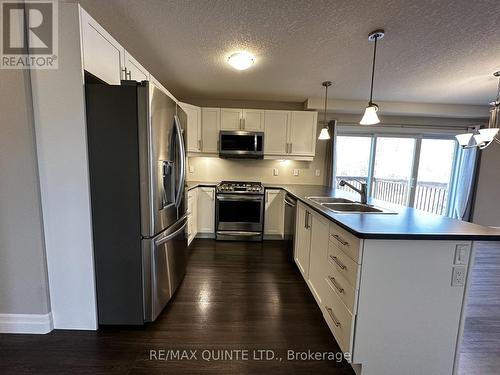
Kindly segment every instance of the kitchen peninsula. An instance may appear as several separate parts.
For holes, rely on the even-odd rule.
[[[437,374],[450,374],[456,371],[464,319],[464,312],[470,270],[473,263],[476,241],[500,241],[500,231],[495,229],[452,219],[406,207],[389,205],[385,202],[368,199],[368,203],[388,209],[394,213],[336,213],[313,200],[309,197],[328,197],[357,201],[358,196],[325,186],[265,184],[266,192],[279,190],[297,200],[294,253],[294,260],[323,314],[342,351],[351,353],[353,370],[363,374],[379,374],[396,373],[403,368],[419,368],[420,373]],[[188,194],[198,188],[213,189],[217,183],[192,181],[187,184]],[[205,210],[200,215],[213,215]]]

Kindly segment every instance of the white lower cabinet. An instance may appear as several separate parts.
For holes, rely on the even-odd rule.
[[[264,230],[264,239],[275,240],[284,238],[284,192],[280,189],[266,189],[265,196],[265,207]]]
[[[343,352],[352,352],[359,283],[360,265],[337,245],[347,246],[347,241],[343,240],[348,237],[350,254],[356,254],[356,259],[361,259],[360,255],[362,240],[347,236],[342,229],[320,214],[299,201],[297,208],[295,242],[295,260],[320,308],[329,327]]]
[[[457,369],[459,346],[463,332],[465,289],[469,282],[469,267],[474,258],[472,243],[467,241],[373,239],[361,239],[321,215],[309,207],[299,202],[297,206],[295,241],[295,261],[318,304],[328,325],[342,352],[351,354],[349,359],[357,374],[369,375],[408,374],[417,372],[423,374],[455,374]],[[452,284],[452,275],[458,267],[467,277],[461,282]],[[457,251],[465,252],[463,259],[457,258]]]
[[[328,251],[329,221],[318,213],[312,211],[310,214],[310,227],[311,232],[310,245],[309,277],[308,279],[309,285],[319,304],[323,302],[324,291],[326,287],[324,280],[326,265],[325,259]]]
[[[194,188],[187,192],[187,213],[188,217],[187,230],[187,234],[188,246],[191,244],[192,240],[196,237],[198,229],[198,221],[197,216],[198,209],[197,198],[198,188]]]
[[[197,190],[197,216],[198,236],[203,235],[203,237],[209,237],[213,238],[215,231],[215,187],[198,187]]]
[[[310,228],[310,212],[306,206],[300,202],[297,203],[296,218],[296,227],[294,243],[294,258],[297,265],[303,276],[307,280],[308,278],[309,268],[310,246],[311,233]]]

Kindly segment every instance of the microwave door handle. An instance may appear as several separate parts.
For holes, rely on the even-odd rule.
[[[185,152],[183,138],[178,116],[176,114],[174,117],[174,123],[176,128],[177,136],[177,140],[179,148],[179,153],[180,173],[179,184],[175,201],[175,207],[179,207],[182,199],[182,195],[184,192],[184,187],[186,175],[185,170]]]

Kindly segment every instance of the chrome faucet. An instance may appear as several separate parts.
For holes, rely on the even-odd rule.
[[[361,181],[357,180],[361,185],[361,188],[358,188],[350,183],[344,180],[340,180],[339,185],[340,186],[347,186],[354,190],[355,191],[360,194],[360,200],[362,204],[367,204],[367,184]]]

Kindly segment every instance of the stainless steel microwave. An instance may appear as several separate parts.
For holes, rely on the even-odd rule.
[[[223,158],[243,158],[262,159],[264,155],[263,148],[264,136],[264,132],[238,131],[220,131],[219,138],[219,156]]]

